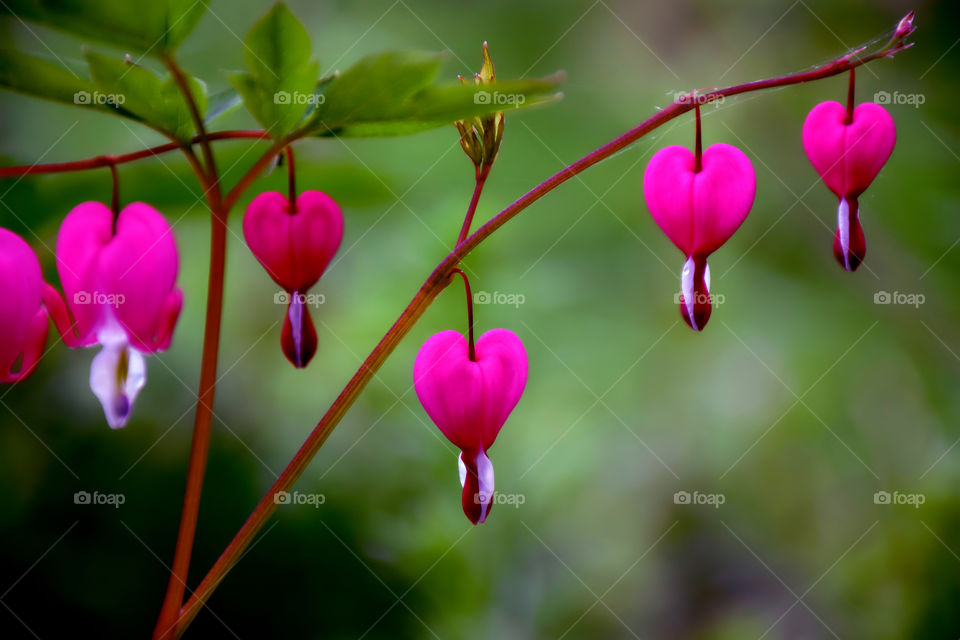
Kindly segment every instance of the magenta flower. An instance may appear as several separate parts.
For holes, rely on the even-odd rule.
[[[713,145],[704,151],[698,167],[695,154],[683,146],[672,145],[660,150],[650,161],[645,172],[643,184],[645,200],[653,218],[668,237],[687,257],[682,271],[680,303],[681,316],[693,330],[702,330],[709,319],[712,309],[709,291],[710,279],[707,257],[725,243],[743,222],[751,209],[756,189],[755,172],[747,156],[736,147],[721,143]]]
[[[0,382],[15,382],[28,376],[33,370],[43,352],[48,330],[47,312],[42,303],[43,281],[39,261],[30,246],[18,235],[0,227]],[[17,361],[21,362],[16,373],[12,369]]]
[[[828,101],[819,104],[812,109],[805,120],[802,131],[803,146],[810,161],[829,189],[839,198],[837,230],[832,249],[838,262],[848,271],[855,271],[864,258],[866,250],[864,233],[859,218],[858,197],[866,190],[892,153],[896,140],[896,130],[893,119],[883,107],[873,103],[863,103],[848,113],[848,109],[836,101]]]
[[[494,489],[494,470],[486,452],[494,442],[501,428],[521,397],[526,383],[528,368],[527,356],[521,340],[507,329],[493,329],[480,337],[471,356],[467,340],[458,332],[451,330],[439,332],[426,341],[419,351],[414,366],[415,391],[426,412],[447,438],[460,449],[459,463],[463,510],[473,524],[484,522],[491,508]]]
[[[316,351],[317,343],[316,332],[305,304],[307,291],[319,280],[341,243],[343,234],[343,218],[339,207],[327,194],[314,190],[303,191],[297,198],[295,211],[290,211],[288,198],[278,192],[265,192],[258,195],[247,208],[243,223],[244,236],[252,252],[277,284],[285,289],[289,300],[281,337],[281,346],[288,360],[298,368],[306,367]]]
[[[57,266],[69,313],[56,290],[47,285],[44,298],[56,325],[67,345],[73,347],[89,346],[98,343],[103,347],[91,363],[90,387],[102,404],[109,427],[122,428],[129,419],[135,398],[146,382],[146,367],[143,355],[168,348],[182,304],[182,293],[175,285],[178,269],[178,254],[172,229],[160,213],[145,203],[131,203],[122,210],[116,220],[110,208],[100,202],[84,202],[69,212],[60,228],[57,241]]]

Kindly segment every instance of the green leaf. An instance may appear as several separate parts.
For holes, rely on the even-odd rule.
[[[78,73],[61,64],[13,51],[0,51],[0,87],[36,97],[123,116],[137,120],[141,119],[121,106],[110,103],[97,89],[94,84]]]
[[[311,56],[308,32],[285,5],[281,3],[276,5],[252,27],[245,41],[245,56],[249,72],[233,74],[230,79],[251,113],[270,135],[279,139],[294,129],[315,102],[314,98],[320,66]]]
[[[359,137],[405,135],[500,111],[507,112],[551,101],[560,97],[557,90],[563,78],[561,73],[541,79],[498,81],[491,85],[447,83],[438,85],[431,83],[439,68],[440,57],[436,54],[392,52],[365,58],[333,80],[323,94],[324,101],[309,119],[310,135],[323,136],[335,135]]]
[[[193,137],[195,130],[189,108],[171,74],[161,77],[142,66],[88,51],[86,55],[96,88],[123,108],[139,117],[147,124],[177,139],[185,141]],[[194,78],[188,78],[191,92],[202,117],[206,110],[206,93],[204,85]]]
[[[232,88],[228,88],[209,97],[208,101],[209,105],[204,122],[205,125],[214,121],[224,115],[231,112],[237,107],[243,103],[243,99],[236,90]]]
[[[8,12],[18,17],[50,26],[87,38],[157,57],[168,55],[187,37],[207,9],[207,0],[7,0],[0,4],[0,11]]]
[[[352,122],[374,122],[386,120],[411,96],[430,84],[438,74],[443,54],[416,52],[388,52],[365,57],[334,79],[324,93],[324,101],[311,119],[311,125],[324,130],[336,130]]]

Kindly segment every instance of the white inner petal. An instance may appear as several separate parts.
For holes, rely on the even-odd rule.
[[[683,267],[681,278],[681,288],[683,299],[683,303],[685,307],[692,326],[696,329],[696,322],[694,318],[694,307],[695,303],[694,286],[695,263],[691,255],[686,261]]]
[[[838,230],[840,243],[843,255],[844,265],[847,270],[850,270],[849,255],[850,236],[849,221],[849,205],[845,198],[841,198],[838,208]]]
[[[90,383],[91,389],[102,405],[108,425],[114,429],[122,428],[128,422],[136,396],[146,383],[146,367],[143,355],[129,346],[126,334],[113,318],[109,318],[105,324],[98,332],[97,336],[102,348],[91,362]]]
[[[461,451],[457,458],[459,470],[459,476],[461,487],[465,485],[467,470],[464,462],[462,457],[463,455]]]

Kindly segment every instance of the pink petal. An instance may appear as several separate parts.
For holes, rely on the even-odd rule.
[[[18,235],[8,230],[0,228],[0,382],[11,382],[28,376],[42,352],[46,338],[48,323],[46,312],[42,306],[42,275],[38,259],[28,244]],[[21,360],[18,372],[14,373],[11,369],[18,359]]]
[[[296,200],[296,212],[290,212],[287,198],[279,192],[265,192],[258,195],[247,208],[243,222],[244,236],[252,252],[274,280],[288,291],[307,292],[318,280],[341,244],[343,233],[343,220],[341,211],[332,198],[322,192],[309,190],[301,193]]]
[[[178,274],[178,254],[172,229],[160,213],[148,205],[138,202],[127,205],[121,212],[117,221],[116,235],[103,249],[98,261],[99,283],[105,293],[114,296],[114,302],[107,301],[135,348],[148,352],[154,350],[161,341],[169,342],[171,308],[179,309],[179,302],[170,299]]]
[[[896,129],[893,119],[883,107],[873,103],[864,103],[854,108],[853,124],[845,125],[846,108],[838,102],[829,101],[818,104],[810,111],[804,123],[802,133],[803,145],[809,159],[830,190],[839,197],[856,198],[869,186],[892,153],[896,140]]]
[[[651,215],[672,242],[687,256],[696,255],[705,257],[722,246],[744,221],[752,206],[756,189],[755,172],[747,156],[735,147],[721,143],[713,145],[703,152],[700,172],[694,172],[694,153],[685,147],[675,145],[666,147],[654,155],[647,167],[644,177],[644,195]]]
[[[67,215],[61,224],[56,247],[57,267],[66,302],[75,321],[75,330],[79,339],[72,341],[76,344],[85,345],[95,343],[95,327],[102,313],[99,305],[92,303],[94,294],[102,291],[97,264],[100,253],[113,237],[113,213],[105,204],[90,201],[76,206]],[[58,321],[58,328],[63,329]]]
[[[506,329],[494,329],[484,334],[475,344],[476,361],[469,361],[467,340],[456,331],[448,330],[435,334],[421,347],[414,365],[415,390],[427,413],[448,439],[462,450],[469,454],[488,449],[494,442],[502,426],[522,395],[527,376],[527,357],[521,341],[516,335]]]

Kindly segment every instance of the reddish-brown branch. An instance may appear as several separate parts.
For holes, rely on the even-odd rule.
[[[451,272],[467,254],[515,216],[561,184],[597,163],[613,155],[674,118],[693,109],[695,105],[726,97],[769,88],[798,84],[834,76],[881,57],[888,57],[909,47],[901,40],[913,30],[911,14],[902,20],[890,42],[881,49],[871,54],[859,57],[859,51],[807,72],[762,80],[706,92],[691,100],[684,96],[627,132],[583,157],[541,183],[514,202],[458,245],[433,271],[408,305],[352,377],[276,481],[263,497],[184,606],[177,622],[176,636],[180,637],[219,584],[249,546],[276,508],[275,495],[282,491],[288,491],[303,472],[340,420],[400,341],[404,338],[431,303],[449,282]],[[229,203],[239,197],[239,187],[252,181],[282,147],[268,151],[226,198]]]
[[[162,145],[122,155],[103,155],[88,159],[68,162],[39,164],[9,167],[0,167],[0,178],[5,178],[26,175],[39,174],[62,173],[87,170],[127,163],[156,156],[183,148],[180,142],[171,142]],[[270,139],[264,130],[231,130],[207,134],[207,139],[211,141],[235,139]],[[200,143],[200,136],[196,136],[191,142],[195,144]]]

